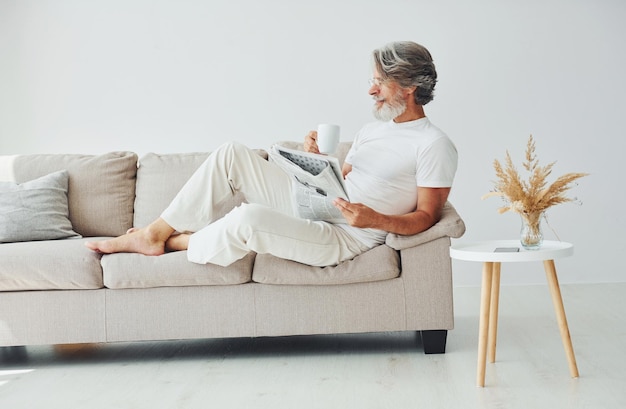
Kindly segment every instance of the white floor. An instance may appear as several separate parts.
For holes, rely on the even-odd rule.
[[[447,353],[443,355],[424,355],[420,340],[413,334],[395,333],[302,337],[181,341],[80,346],[72,348],[30,347],[23,349],[0,349],[0,409],[39,408],[121,408],[465,408],[584,408],[621,409],[626,407],[626,284],[564,285],[562,292],[581,378],[571,380],[547,286],[503,287],[501,291],[497,363],[487,365],[486,388],[475,387],[479,297],[480,288],[455,288],[456,328],[449,333]]]

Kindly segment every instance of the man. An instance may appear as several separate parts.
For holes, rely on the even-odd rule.
[[[333,265],[354,257],[383,242],[388,232],[406,235],[416,234],[429,228],[439,220],[450,190],[457,167],[457,153],[453,143],[443,132],[430,123],[422,107],[432,100],[437,77],[431,55],[424,47],[412,42],[396,42],[374,51],[374,75],[369,93],[376,100],[372,111],[379,122],[367,125],[357,134],[342,169],[351,203],[337,197],[334,203],[346,218],[347,224],[335,224],[298,218],[294,211],[291,179],[285,172],[240,144],[225,144],[211,155],[192,176],[161,216],[147,227],[133,230],[118,238],[85,244],[91,249],[103,253],[134,252],[150,255],[159,255],[169,251],[187,250],[188,260],[198,263],[211,263],[226,266],[253,251],[318,266]],[[248,201],[218,220],[214,215],[215,209],[234,193],[242,192]],[[312,131],[305,138],[305,150],[317,153],[316,132]]]

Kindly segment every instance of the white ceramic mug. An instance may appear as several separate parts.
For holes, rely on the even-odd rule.
[[[317,141],[318,148],[320,153],[325,154],[331,154],[335,152],[338,146],[340,138],[340,128],[338,125],[328,124],[319,124],[317,131]]]

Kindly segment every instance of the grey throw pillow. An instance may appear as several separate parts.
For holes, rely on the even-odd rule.
[[[68,216],[68,202],[67,195],[69,175],[67,171],[63,170],[20,184],[12,182],[0,182],[0,243],[57,239],[80,236],[73,229]]]

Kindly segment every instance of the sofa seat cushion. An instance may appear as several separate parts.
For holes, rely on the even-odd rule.
[[[320,267],[311,266],[279,258],[266,254],[257,255],[252,276],[252,280],[258,283],[281,285],[332,285],[379,281],[397,278],[400,273],[399,261],[400,261],[398,252],[385,245],[380,245],[350,260],[343,262],[336,266]]]
[[[122,253],[106,255],[102,257],[103,276],[104,284],[109,289],[169,287],[196,286],[230,285],[241,284],[251,281],[252,268],[255,256],[253,252],[227,267],[223,267],[211,264],[196,264],[188,261],[186,251],[167,253],[160,256],[147,256],[129,253]]]
[[[0,244],[0,291],[55,290],[82,289],[94,289],[103,288],[102,273],[100,262],[101,256],[83,246],[86,239],[65,239],[61,240],[40,241]]]

